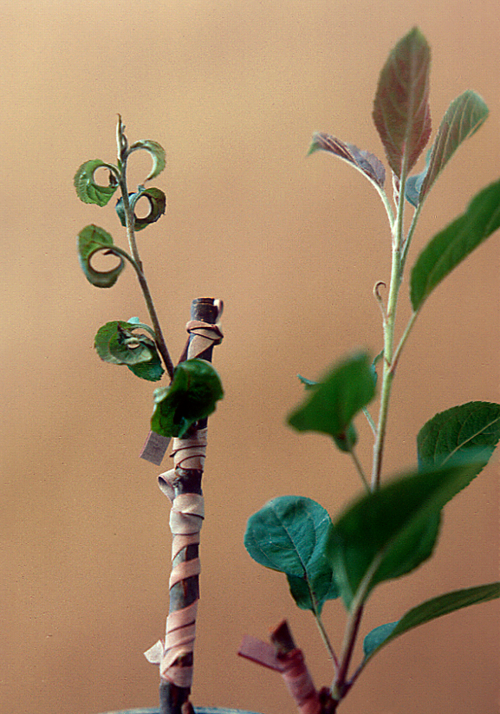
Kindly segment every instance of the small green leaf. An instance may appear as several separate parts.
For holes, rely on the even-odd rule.
[[[444,465],[457,456],[464,456],[472,450],[484,464],[488,462],[500,439],[500,404],[476,401],[457,406],[437,414],[423,426],[417,437],[418,462],[421,468]]]
[[[114,171],[118,172],[117,168],[98,159],[94,159],[86,162],[80,166],[75,175],[74,180],[74,185],[78,196],[82,202],[96,204],[102,207],[107,204],[115,192],[118,184]],[[94,181],[94,175],[96,170],[102,167],[110,169],[109,186],[101,186]]]
[[[297,375],[300,382],[304,385],[305,389],[312,389],[317,386],[319,382],[306,378],[299,374],[300,375]]]
[[[331,523],[330,517],[324,508],[309,498],[290,496],[274,498],[248,520],[244,541],[245,546],[251,557],[261,565],[286,574],[292,595],[300,608],[320,613],[325,600],[338,597],[332,568],[325,556],[325,547]]]
[[[319,150],[323,150],[329,152],[348,163],[359,171],[374,184],[377,189],[382,189],[385,181],[385,167],[377,157],[365,150],[359,150],[355,145],[344,142],[337,138],[324,133],[315,133],[308,153],[309,155]]]
[[[423,471],[411,472],[383,486],[376,492],[364,496],[347,509],[333,525],[328,545],[328,553],[345,605],[349,609],[354,599],[365,600],[371,590],[379,583],[409,573],[431,556],[438,534],[440,512],[445,504],[467,485],[477,474],[480,468],[475,460]]]
[[[113,364],[126,365],[136,376],[149,381],[158,381],[164,372],[155,342],[150,337],[134,331],[145,328],[142,324],[122,321],[110,321],[100,328],[95,337],[95,349],[102,360]]]
[[[116,249],[114,245],[112,236],[103,229],[95,225],[91,224],[82,229],[78,235],[78,246],[79,258],[82,269],[89,282],[98,287],[104,288],[108,288],[114,285],[125,266],[125,262],[121,251]],[[99,251],[104,251],[104,254],[113,254],[118,258],[119,262],[116,267],[108,271],[98,271],[92,265],[92,259]]]
[[[180,363],[176,368],[172,382],[169,386],[155,390],[155,405],[151,421],[151,430],[163,436],[182,438],[191,426],[201,419],[205,418],[215,411],[217,401],[223,397],[223,390],[219,375],[210,363],[200,359],[192,359]]]
[[[138,192],[129,194],[130,207],[134,214],[134,231],[140,231],[152,223],[156,222],[165,212],[166,208],[166,196],[161,190],[153,187],[146,189],[139,185]],[[148,200],[150,209],[147,216],[140,218],[135,215],[135,207],[138,201],[142,196]],[[120,198],[115,207],[122,225],[126,227],[126,219],[123,198]]]
[[[319,383],[310,390],[310,394],[302,405],[295,410],[288,418],[288,423],[299,431],[313,431],[327,434],[341,439],[345,438],[347,430],[356,414],[375,397],[375,375],[367,353],[359,353],[337,364]]]
[[[130,147],[128,151],[129,154],[137,150],[146,150],[151,155],[153,162],[152,170],[144,181],[149,181],[157,176],[164,170],[166,163],[166,158],[165,151],[161,145],[157,142],[152,140],[143,140],[135,142]]]
[[[431,150],[428,167],[425,173],[419,194],[420,202],[424,200],[438,176],[461,143],[477,131],[487,118],[489,111],[483,99],[473,91],[467,90],[451,103],[443,118]]]
[[[381,72],[374,103],[373,119],[383,144],[391,168],[396,177],[401,177],[404,168],[407,173],[412,169],[429,139],[431,128],[430,112],[428,100],[429,92],[430,49],[425,38],[417,28],[413,28],[407,35],[402,38],[391,52]]]
[[[411,272],[410,289],[411,300],[414,312],[419,309],[435,287],[463,260],[488,237],[500,227],[500,179],[480,191],[471,201],[466,211],[440,232],[431,240],[420,254]]]
[[[451,592],[431,599],[410,610],[398,621],[379,626],[370,632],[365,638],[364,645],[365,663],[384,646],[397,637],[418,626],[462,608],[500,598],[500,583],[497,582]]]

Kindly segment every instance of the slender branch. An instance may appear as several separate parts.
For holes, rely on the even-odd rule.
[[[325,628],[319,612],[315,609],[313,613],[320,635],[331,659],[334,665],[335,670],[337,673],[339,666],[339,661],[337,656],[332,645],[327,632]]]
[[[124,128],[119,116],[117,128],[117,137],[118,159],[121,171],[119,179],[120,189],[122,196],[126,225],[127,238],[134,262],[134,266],[145,301],[155,334],[156,345],[161,356],[170,379],[173,379],[174,367],[162,331],[154,303],[144,272],[136,241],[134,228],[135,216],[130,204],[126,176],[128,153],[128,143],[123,132]]]
[[[404,164],[399,185],[399,193],[396,220],[393,225],[392,256],[391,276],[387,306],[385,311],[384,330],[384,345],[382,382],[376,438],[375,442],[371,483],[371,489],[376,490],[380,484],[383,455],[386,433],[390,397],[395,365],[393,361],[394,337],[398,297],[402,279],[401,254],[404,238],[404,207],[405,201],[404,196],[406,180],[406,167]]]
[[[364,486],[367,492],[370,493],[371,489],[368,481],[364,472],[362,465],[359,460],[355,451],[354,447],[352,447],[349,452],[353,461],[357,471],[360,476]]]

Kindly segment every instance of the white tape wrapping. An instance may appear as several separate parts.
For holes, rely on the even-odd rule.
[[[176,468],[203,470],[206,450],[207,429],[203,429],[186,439],[175,439],[173,445],[174,468],[159,477],[160,488],[171,500],[170,526],[173,538],[172,543],[172,569],[169,582],[169,589],[185,579],[200,574],[200,562],[199,557],[187,561],[182,558],[182,551],[189,546],[199,544],[204,514],[204,502],[202,494],[184,493],[175,496],[174,482],[179,479]],[[172,612],[167,616],[165,641],[160,640],[145,653],[146,659],[160,666],[160,676],[179,687],[192,687],[193,666],[178,666],[177,661],[194,651],[197,606],[198,599],[188,606]]]

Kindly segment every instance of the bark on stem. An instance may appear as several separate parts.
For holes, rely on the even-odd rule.
[[[148,660],[160,665],[160,714],[186,714],[192,709],[189,701],[192,679],[196,613],[199,596],[199,534],[203,517],[202,477],[206,443],[207,419],[197,423],[183,439],[174,439],[173,452],[175,468],[158,477],[160,488],[172,501],[170,524],[173,536],[172,549],[172,570],[169,583],[170,599],[165,641],[161,640],[146,653]],[[189,339],[180,361],[187,359],[200,358],[211,362],[213,346],[221,341],[222,335],[217,323],[222,310],[222,303],[211,298],[200,298],[193,301],[191,308],[191,320],[188,324]]]

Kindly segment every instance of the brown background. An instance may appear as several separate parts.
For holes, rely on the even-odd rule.
[[[196,705],[228,705],[273,714],[294,710],[279,677],[235,656],[244,632],[266,638],[268,629],[286,615],[320,685],[330,683],[331,670],[310,614],[295,609],[282,576],[255,565],[241,544],[247,518],[271,497],[287,494],[311,495],[335,514],[360,488],[348,458],[334,451],[326,437],[292,434],[283,421],[302,395],[296,373],[315,378],[334,360],[356,347],[380,350],[380,314],[371,293],[374,282],[388,278],[389,244],[383,209],[374,190],[355,171],[325,154],[305,158],[312,132],[322,129],[383,156],[370,114],[378,73],[390,49],[415,23],[421,27],[433,49],[431,100],[435,127],[450,101],[468,87],[482,93],[492,112],[487,124],[460,151],[439,181],[425,207],[410,263],[428,238],[464,208],[471,195],[498,176],[500,113],[500,19],[497,2],[361,0],[166,0],[156,3],[113,0],[3,0],[0,10],[2,282],[2,533],[0,701],[2,713],[85,714],[156,703],[157,671],[141,654],[163,634],[169,549],[168,506],[155,485],[158,469],[137,458],[148,428],[153,386],[98,360],[91,347],[96,329],[107,320],[146,315],[130,268],[111,291],[90,287],[79,270],[74,239],[82,226],[95,221],[123,241],[114,211],[80,204],[71,185],[75,169],[88,158],[115,159],[115,114],[122,113],[130,139],[153,138],[167,148],[168,168],[154,183],[169,193],[168,216],[138,237],[173,355],[180,354],[191,298],[207,294],[225,299],[224,342],[215,355],[227,394],[211,421],[205,488],[207,517],[202,534],[203,575],[193,700]],[[422,314],[398,371],[385,467],[388,474],[415,462],[415,433],[435,412],[473,399],[498,400],[498,234],[440,286]],[[490,602],[423,627],[392,644],[372,663],[342,707],[344,714],[495,714],[498,703],[498,604]],[[498,574],[498,467],[494,463],[449,508],[437,556],[413,576],[381,587],[372,597],[363,630],[394,619],[422,600],[445,591],[494,580]],[[344,617],[340,603],[325,606],[325,622],[339,647]],[[130,185],[142,180],[149,161],[135,154]],[[371,447],[369,432],[361,421],[361,457],[368,464]]]

